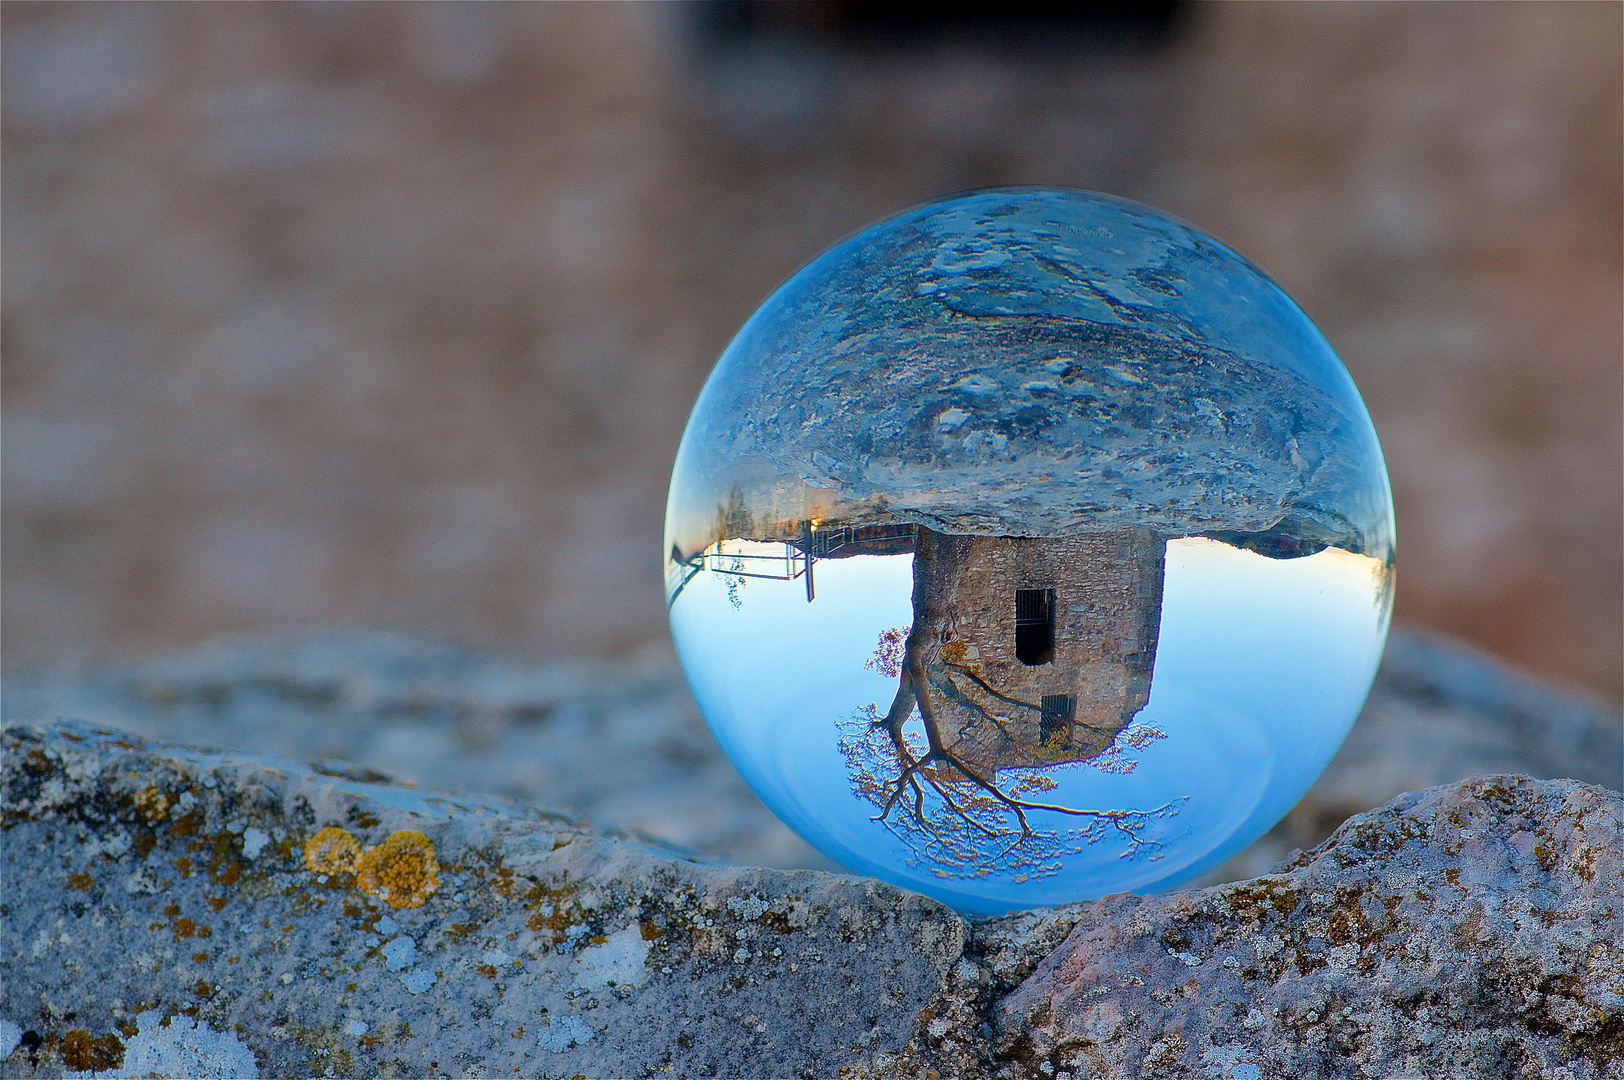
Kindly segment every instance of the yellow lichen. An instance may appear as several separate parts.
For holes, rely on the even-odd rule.
[[[162,820],[167,816],[172,800],[169,795],[161,791],[154,785],[150,785],[135,796],[135,802],[138,810],[147,821],[155,823]]]
[[[346,830],[334,827],[322,828],[306,845],[304,853],[306,866],[311,872],[330,875],[355,872],[361,849],[357,840]]]
[[[125,1055],[124,1043],[113,1033],[95,1039],[85,1029],[71,1029],[65,1034],[60,1045],[60,1052],[64,1065],[69,1069],[77,1071],[97,1071],[118,1069],[123,1064]]]
[[[409,830],[393,832],[382,844],[367,849],[360,857],[356,867],[356,884],[369,895],[383,899],[396,908],[416,908],[425,903],[428,896],[437,890],[439,867],[432,842],[420,832]]]

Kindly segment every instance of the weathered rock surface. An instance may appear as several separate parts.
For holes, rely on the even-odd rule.
[[[147,745],[136,738],[64,723],[45,731],[15,728],[5,733],[4,954],[0,958],[0,1014],[22,1040],[3,1062],[8,1077],[141,1067],[176,1076],[243,1076],[250,1060],[263,1075],[645,1075],[671,1069],[682,1075],[805,1076],[902,1052],[963,946],[965,923],[940,904],[864,878],[701,865],[593,832],[564,818],[322,776],[294,764]],[[309,844],[323,828],[342,829],[359,846],[381,846],[390,836],[426,836],[433,856],[395,865],[389,895],[321,859],[336,847]]]
[[[1002,1075],[1055,1077],[1142,1076],[1285,1077],[1596,1077],[1624,1075],[1624,835],[1618,794],[1583,784],[1491,777],[1408,795],[1345,823],[1322,847],[1286,862],[1276,874],[1197,892],[1154,897],[1118,896],[1088,906],[1066,940],[996,1010],[994,1050]]]
[[[360,777],[381,773],[426,788],[543,806],[680,846],[704,859],[773,867],[839,870],[779,822],[746,787],[705,728],[669,648],[648,650],[611,664],[523,662],[404,638],[348,634],[287,641],[252,640],[214,645],[180,656],[77,676],[7,678],[0,716],[8,726],[72,718],[157,739],[323,762],[319,768]],[[1448,640],[1395,629],[1369,701],[1345,744],[1317,784],[1273,832],[1196,884],[1210,884],[1264,874],[1290,851],[1318,844],[1343,820],[1405,792],[1490,773],[1519,773],[1624,787],[1624,720],[1615,706],[1542,684]]]
[[[1624,948],[1619,795],[1579,782],[1497,777],[1419,793],[1346,823],[1324,846],[1255,881],[1151,898],[1125,897],[971,923],[931,901],[853,876],[704,865],[540,812],[321,774],[290,762],[184,749],[68,723],[5,733],[0,1075],[321,1075],[862,1075],[976,1077],[1315,1076],[1624,1077]]]

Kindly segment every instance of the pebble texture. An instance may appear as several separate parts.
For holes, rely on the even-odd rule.
[[[1327,843],[1259,880],[1149,898],[1125,896],[971,923],[933,902],[860,877],[697,864],[658,848],[595,832],[564,817],[317,773],[291,762],[190,750],[68,722],[4,734],[4,935],[0,966],[0,1075],[218,1076],[651,1075],[1106,1078],[1307,1076],[1624,1077],[1624,954],[1620,796],[1583,783],[1498,776],[1416,793],[1345,823]]]
[[[1582,1078],[1624,1076],[1624,842],[1619,795],[1599,787],[1501,776],[1415,793],[1345,823],[1324,846],[1286,862],[1276,874],[1203,891],[1151,898],[1122,895],[1089,906],[1063,944],[996,1010],[994,1050],[1001,1075],[1056,1078],[1154,1076],[1345,1078],[1425,1076]]]

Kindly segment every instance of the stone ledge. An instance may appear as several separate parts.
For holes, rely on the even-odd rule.
[[[4,736],[5,941],[0,976],[0,1073],[206,1076],[273,1075],[624,1075],[1138,1077],[1536,1076],[1572,1080],[1624,1076],[1624,948],[1619,794],[1579,782],[1490,777],[1412,794],[1346,823],[1320,847],[1258,880],[1148,898],[1128,896],[970,923],[926,899],[856,876],[705,865],[550,814],[323,774],[296,763],[180,748],[64,721],[45,729],[11,728]],[[399,834],[422,834],[434,861],[413,840],[387,874],[352,874],[348,859]]]
[[[1569,1079],[1624,1076],[1624,808],[1616,791],[1578,783],[1500,775],[1408,794],[1345,823],[1325,843],[1255,880],[1157,897],[1119,895],[1085,907],[1066,940],[995,1010],[993,1050],[1001,1075],[1058,1078],[1093,1076],[1331,1077],[1536,1077]]]
[[[45,730],[10,728],[4,740],[6,935],[0,1017],[37,1035],[4,1061],[6,1076],[115,1066],[114,1040],[128,1048],[196,1022],[218,1036],[215,1056],[175,1075],[236,1075],[248,1052],[263,1075],[643,1075],[667,1068],[694,1075],[819,1075],[830,1061],[860,1062],[905,1049],[916,1019],[962,951],[965,923],[942,905],[868,879],[815,872],[707,866],[599,833],[560,817],[326,776],[294,763],[188,750],[63,722]],[[408,831],[428,838],[436,867],[419,866],[416,892],[368,893],[351,873],[319,874],[307,864],[307,843],[324,827],[342,828],[364,847]]]

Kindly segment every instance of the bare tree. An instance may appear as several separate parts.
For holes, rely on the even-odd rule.
[[[1057,873],[1063,857],[1112,838],[1122,843],[1121,857],[1158,859],[1162,844],[1146,835],[1152,823],[1175,816],[1185,800],[1180,798],[1149,810],[1080,808],[1064,805],[1047,796],[1056,789],[1055,772],[1086,767],[1119,774],[1133,771],[1136,753],[1166,735],[1151,724],[1130,722],[1137,706],[1092,725],[1086,717],[1079,737],[1070,728],[1045,732],[1043,705],[993,684],[950,630],[958,601],[955,586],[966,546],[922,528],[915,553],[914,623],[883,632],[869,667],[897,680],[897,691],[885,713],[873,704],[844,724],[840,748],[848,763],[855,792],[879,810],[875,817],[908,844],[922,864],[941,877],[972,877],[1012,872],[1018,880]]]

